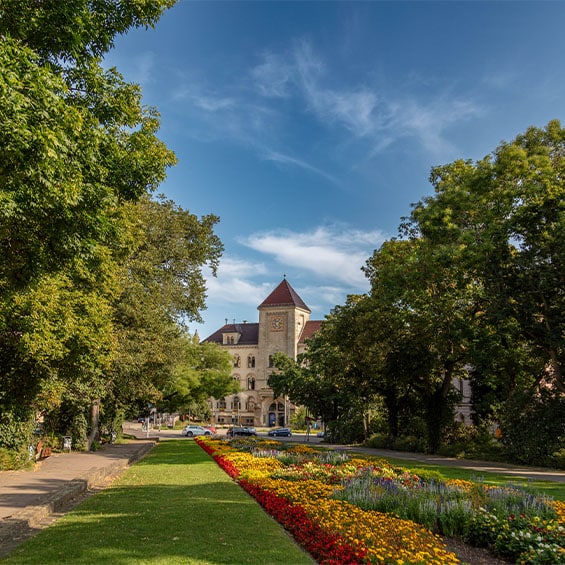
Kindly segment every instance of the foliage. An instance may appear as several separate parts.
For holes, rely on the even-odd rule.
[[[40,3],[28,0],[2,0],[0,16],[0,35],[9,35],[40,53],[43,59],[53,62],[64,61],[68,64],[76,64],[101,56],[113,46],[116,35],[124,34],[132,27],[153,27],[164,10],[173,6],[176,0],[122,0],[118,2],[111,0],[76,0],[71,3],[62,3],[57,0],[45,0]]]
[[[561,394],[554,390],[542,387],[536,394],[529,391],[514,395],[507,403],[504,410],[500,412],[502,436],[501,440],[505,447],[506,452],[511,459],[520,463],[528,464],[547,465],[552,463],[552,455],[561,449],[565,449],[565,400]]]
[[[475,424],[482,430],[498,419],[503,427],[503,442],[512,458],[546,463],[563,448],[562,411],[565,395],[563,368],[565,349],[565,255],[565,186],[564,179],[565,130],[554,120],[543,129],[533,127],[476,163],[461,160],[431,169],[430,179],[435,193],[420,200],[399,227],[399,238],[387,241],[368,259],[364,271],[372,286],[369,295],[349,297],[345,305],[335,307],[295,365],[281,358],[277,364],[281,374],[271,376],[271,386],[324,418],[330,435],[354,441],[361,436],[367,439],[373,431],[388,434],[388,445],[403,444],[410,437],[432,452],[497,450],[498,446],[488,442],[485,433],[455,441],[450,426],[459,396],[453,385],[454,378],[470,380]],[[386,416],[387,430],[371,426],[370,410],[378,409]],[[420,434],[418,421],[426,422],[425,434]],[[520,457],[518,447],[527,447]]]
[[[440,473],[392,466],[382,459],[351,457],[345,452],[336,453],[331,463],[327,451],[306,447],[299,449],[280,443],[243,440],[227,443],[219,440],[199,439],[200,445],[215,458],[217,462],[249,492],[261,499],[268,493],[291,501],[294,507],[305,508],[307,517],[314,517],[325,534],[332,533],[349,546],[365,550],[364,563],[394,562],[401,555],[405,563],[453,562],[454,557],[442,549],[438,538],[427,538],[417,522],[436,532],[451,536],[464,537],[468,542],[487,547],[496,554],[520,563],[560,563],[565,551],[565,515],[561,505],[544,496],[514,485],[492,486],[476,481],[446,480]],[[274,511],[274,515],[294,534],[294,528]],[[403,532],[401,545],[391,531]],[[273,506],[277,507],[277,498],[272,498]]]
[[[491,367],[509,384],[516,375],[500,373],[510,356],[520,352],[513,364],[513,372],[519,371],[521,362],[527,364],[531,378],[529,385],[534,386],[543,379],[551,381],[561,392],[565,391],[563,380],[563,357],[565,350],[563,277],[565,241],[565,187],[563,180],[565,133],[558,121],[553,120],[543,129],[532,127],[509,143],[502,143],[493,154],[476,163],[458,161],[432,170],[431,179],[436,194],[420,202],[413,211],[412,219],[420,234],[433,242],[438,249],[453,248],[453,258],[469,279],[484,289],[479,304],[481,316],[477,329],[484,338],[487,334],[500,353],[505,346],[509,353],[492,359]],[[473,351],[485,369],[486,360],[479,350]]]
[[[33,436],[33,432],[35,428],[35,423],[33,419],[26,420],[21,418],[21,415],[8,411],[3,411],[0,415],[0,447],[0,469],[4,470],[16,468],[26,465],[29,460],[29,446],[34,445]]]
[[[220,378],[216,374],[212,378],[212,367],[225,374],[226,360],[213,359],[210,352],[199,349],[197,341],[187,335],[184,326],[187,321],[200,319],[200,310],[205,307],[205,286],[201,268],[206,264],[215,272],[223,246],[212,230],[219,218],[212,215],[198,218],[162,197],[155,199],[143,197],[136,204],[127,204],[127,224],[130,241],[129,252],[124,261],[120,283],[120,291],[115,300],[113,318],[117,341],[115,357],[110,371],[111,387],[105,396],[105,402],[123,406],[134,404],[162,404],[164,397],[168,401],[161,408],[171,411],[175,408],[171,403],[173,397],[185,403],[194,400],[201,401],[201,393],[196,391],[200,382]],[[213,389],[212,382],[203,386]],[[201,357],[206,360],[203,366]]]
[[[182,330],[186,320],[198,320],[205,303],[205,287],[201,268],[206,264],[215,272],[223,246],[212,230],[219,219],[212,215],[198,218],[163,198],[150,199],[176,157],[157,137],[159,117],[155,109],[142,106],[140,86],[127,83],[116,69],[103,70],[99,58],[111,48],[116,37],[134,27],[153,26],[174,0],[79,0],[69,3],[56,1],[2,0],[0,7],[0,61],[3,71],[0,82],[0,245],[3,251],[0,263],[0,409],[24,421],[44,413],[54,433],[71,433],[78,446],[92,441],[98,428],[90,407],[102,399],[103,425],[114,427],[130,403],[156,401],[173,379],[187,342]]]
[[[86,401],[79,403],[75,400],[62,403],[56,408],[45,413],[44,431],[47,435],[52,434],[59,438],[63,436],[70,436],[72,439],[72,448],[76,450],[81,450],[86,448],[88,442],[87,438],[89,429],[87,415],[90,408],[90,403]]]

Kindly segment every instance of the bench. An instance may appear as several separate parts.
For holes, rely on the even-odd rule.
[[[35,451],[35,459],[36,461],[47,458],[47,457],[51,456],[52,452],[52,448],[48,446],[44,446],[43,442],[44,441],[40,440],[37,445]]]

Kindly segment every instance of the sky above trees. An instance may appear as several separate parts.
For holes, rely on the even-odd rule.
[[[201,2],[181,0],[150,30],[136,30],[120,38],[105,59],[105,66],[115,65],[126,79],[141,84],[144,104],[157,107],[163,120],[159,136],[179,159],[159,190],[196,215],[217,214],[221,220],[216,230],[226,247],[216,279],[208,279],[208,304],[203,325],[190,325],[204,338],[228,321],[257,321],[256,308],[285,275],[320,320],[335,304],[344,304],[347,294],[368,291],[369,285],[360,269],[382,242],[396,235],[401,218],[410,214],[412,204],[433,191],[428,179],[431,167],[462,159],[478,160],[495,149],[502,140],[511,140],[530,125],[542,127],[554,118],[563,120],[565,73],[563,68],[565,4],[557,2]]]

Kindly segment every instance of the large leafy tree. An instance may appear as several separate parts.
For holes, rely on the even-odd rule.
[[[200,320],[200,311],[205,308],[205,285],[202,268],[206,263],[215,274],[223,246],[213,230],[218,218],[212,215],[199,218],[164,198],[152,199],[147,196],[125,207],[134,247],[124,263],[120,279],[120,291],[114,303],[114,326],[117,338],[116,354],[109,372],[112,396],[107,396],[107,402],[115,402],[124,406],[138,401],[157,403],[162,397],[163,391],[170,395],[172,383],[179,383],[179,367],[194,365],[186,359],[194,356],[194,345],[186,336],[184,326],[188,321]]]
[[[98,58],[112,46],[115,36],[134,26],[154,25],[162,11],[174,3],[169,0],[121,1],[87,0],[72,2],[21,0],[0,1],[0,61],[3,71],[0,77],[0,221],[0,358],[2,362],[0,401],[3,415],[12,414],[6,421],[20,420],[70,398],[92,399],[100,397],[117,345],[110,311],[120,293],[123,262],[134,247],[129,226],[124,225],[123,205],[155,189],[164,178],[166,168],[174,163],[174,156],[157,137],[158,116],[155,110],[142,107],[140,88],[126,83],[115,69],[104,71]],[[0,430],[0,443],[7,436]]]
[[[428,446],[434,452],[439,448],[443,429],[452,418],[453,390],[453,378],[461,376],[467,359],[466,352],[469,335],[469,325],[475,314],[474,294],[478,289],[457,269],[452,249],[436,249],[422,238],[410,237],[401,241],[394,240],[384,244],[367,263],[365,270],[371,282],[371,295],[375,309],[381,312],[384,326],[389,333],[381,338],[390,345],[384,372],[389,382],[396,374],[399,381],[413,390],[418,397],[426,421]]]
[[[209,343],[200,343],[196,334],[192,339],[187,339],[184,348],[182,362],[178,363],[175,369],[173,377],[163,390],[163,398],[161,405],[170,412],[186,412],[195,405],[203,405],[209,397],[220,398],[239,391],[239,384],[232,378],[231,371],[233,364],[233,359],[230,353],[220,348],[217,344]]]
[[[275,397],[286,395],[296,404],[306,406],[311,414],[322,418],[327,427],[328,435],[338,441],[355,441],[366,438],[369,428],[369,409],[377,393],[373,378],[377,368],[371,366],[370,358],[376,343],[372,340],[369,349],[364,350],[359,340],[366,335],[361,329],[364,296],[351,296],[345,306],[334,308],[323,324],[321,328],[308,342],[306,351],[295,361],[283,354],[274,355],[274,363],[279,371],[270,375],[269,384],[273,389]]]
[[[484,301],[485,321],[495,326],[500,323],[510,340],[531,344],[530,354],[536,356],[538,361],[535,384],[547,378],[556,387],[565,392],[564,372],[565,338],[565,199],[565,132],[558,121],[552,121],[543,129],[532,127],[509,143],[503,143],[490,155],[478,162],[460,161],[432,170],[431,180],[436,193],[419,203],[414,209],[412,218],[421,234],[437,246],[444,246],[449,242],[458,247],[458,260],[469,276],[484,286]]]
[[[543,439],[542,429],[550,429],[544,424],[537,427],[533,422],[534,414],[543,414],[546,401],[554,413],[564,404],[565,319],[565,132],[558,121],[552,121],[544,129],[532,127],[511,142],[504,142],[490,155],[478,162],[458,161],[432,170],[431,181],[435,189],[434,195],[422,200],[413,210],[410,227],[439,253],[451,248],[456,267],[477,288],[481,289],[477,315],[473,320],[474,338],[469,347],[475,398],[481,415],[487,415],[491,404],[503,422],[503,440],[526,451],[526,436],[531,444],[543,444],[549,453],[560,447],[553,441],[561,435],[552,431]]]

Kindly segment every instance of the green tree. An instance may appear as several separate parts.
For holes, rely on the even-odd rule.
[[[565,349],[565,297],[563,291],[565,284],[565,193],[564,172],[565,132],[558,121],[552,121],[543,129],[532,127],[509,143],[503,143],[490,155],[478,162],[460,161],[432,170],[431,181],[435,189],[435,195],[425,199],[415,207],[412,217],[422,235],[436,245],[444,245],[449,241],[458,248],[458,260],[469,276],[484,286],[484,305],[485,323],[497,327],[501,321],[506,334],[531,345],[530,355],[538,357],[534,385],[547,378],[561,391],[565,391],[563,368]]]
[[[481,290],[473,326],[474,338],[469,350],[473,373],[474,396],[482,416],[487,415],[489,402],[503,422],[513,422],[512,427],[525,423],[536,410],[530,403],[541,397],[551,396],[551,410],[555,411],[555,403],[564,402],[565,385],[563,370],[565,347],[565,191],[564,175],[565,132],[558,121],[552,121],[543,129],[532,127],[511,142],[503,142],[492,154],[477,162],[459,161],[432,169],[431,180],[436,194],[423,200],[413,209],[410,226],[436,249],[453,248],[455,262],[461,272]],[[552,438],[537,435],[535,441],[548,447],[554,445]],[[503,429],[503,437],[516,436],[516,429]],[[522,407],[523,418],[515,418],[518,405]],[[546,387],[553,391],[552,395],[545,394]]]
[[[113,47],[116,36],[126,33],[130,28],[141,27],[153,27],[157,22],[164,11],[175,4],[177,0],[73,0],[73,2],[62,2],[58,0],[0,0],[0,36],[10,36],[40,54],[43,60],[68,66],[78,65],[101,56]]]
[[[116,35],[134,26],[153,25],[165,8],[173,4],[169,0],[123,1],[86,0],[69,3],[55,1],[1,0],[0,5],[0,61],[3,71],[0,77],[0,243],[0,356],[2,363],[0,406],[7,421],[25,421],[38,412],[75,397],[85,403],[100,396],[117,345],[110,314],[119,289],[122,260],[128,256],[128,230],[122,230],[122,206],[155,189],[164,178],[166,168],[174,163],[175,157],[156,136],[159,118],[155,110],[142,107],[139,87],[125,83],[116,70],[103,71],[97,58],[110,48]]]
[[[386,242],[367,263],[365,270],[371,282],[371,295],[377,310],[382,309],[386,314],[382,320],[388,330],[388,337],[384,334],[382,340],[392,340],[385,369],[388,380],[396,373],[402,382],[416,392],[426,421],[428,447],[433,453],[439,448],[445,426],[452,420],[454,396],[453,378],[465,375],[464,369],[467,359],[467,343],[470,337],[469,325],[475,314],[475,300],[476,286],[465,278],[455,262],[453,248],[436,248],[423,238],[411,237],[404,240]]]
[[[191,340],[187,340],[185,347],[183,362],[178,364],[175,370],[174,378],[168,383],[163,392],[163,404],[170,411],[186,412],[195,404],[204,404],[208,398],[218,399],[230,394],[239,393],[239,385],[231,375],[233,360],[231,354],[212,343],[198,343],[198,337],[194,336]]]
[[[186,335],[186,321],[200,320],[200,311],[205,308],[205,284],[202,268],[207,264],[214,275],[223,247],[213,230],[218,218],[212,215],[199,218],[163,197],[155,199],[145,196],[136,203],[123,204],[123,216],[129,226],[130,254],[121,266],[119,286],[113,305],[113,326],[116,343],[112,363],[106,374],[105,393],[103,401],[107,412],[112,414],[119,410],[127,411],[134,405],[151,403],[158,406],[173,384],[178,382],[181,368],[194,363],[186,361],[192,355],[193,343]]]

